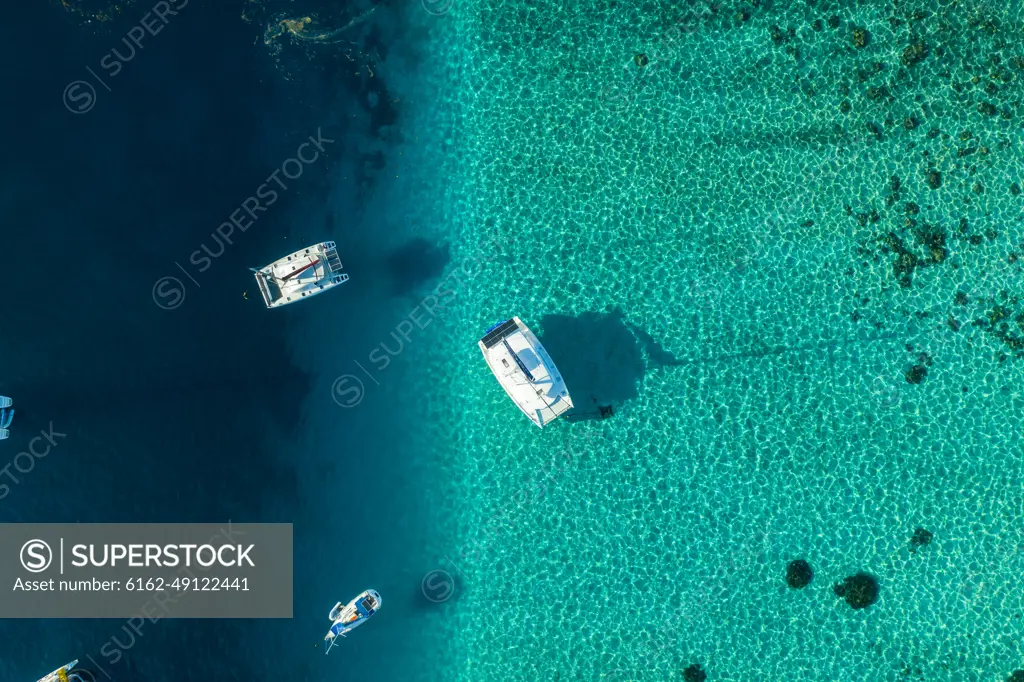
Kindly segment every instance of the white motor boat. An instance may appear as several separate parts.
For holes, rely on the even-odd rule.
[[[300,250],[283,257],[262,268],[252,268],[267,308],[275,308],[308,298],[348,281],[350,275],[341,272],[342,264],[338,255],[335,242],[324,242]]]
[[[54,671],[37,681],[38,682],[87,682],[84,677],[74,672],[73,672],[78,663],[77,659]],[[93,677],[87,673],[86,676]]]
[[[539,427],[543,427],[574,406],[568,390],[556,366],[533,332],[517,316],[490,327],[478,344],[488,365],[508,395],[524,414]]]
[[[9,433],[8,429],[13,419],[15,411],[11,407],[13,401],[10,397],[0,396],[0,440],[9,438]]]
[[[347,633],[366,622],[380,607],[382,603],[380,595],[374,590],[370,589],[365,591],[344,606],[340,601],[331,610],[329,617],[332,621],[332,625],[324,640],[330,643],[325,653],[329,653],[330,649],[336,644],[338,637],[344,637]]]

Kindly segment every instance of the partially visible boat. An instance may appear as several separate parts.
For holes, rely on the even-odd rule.
[[[8,429],[13,419],[15,412],[11,407],[13,402],[10,397],[0,396],[0,440],[9,438],[9,433]]]
[[[252,268],[267,308],[275,308],[308,298],[348,281],[350,276],[342,271],[342,264],[334,241],[312,245],[283,257],[262,268]]]
[[[532,422],[542,428],[574,406],[563,378],[552,360],[533,332],[517,316],[490,327],[478,344],[490,369],[511,399]]]
[[[344,637],[347,633],[366,622],[380,607],[382,603],[380,595],[374,590],[370,589],[365,591],[344,606],[340,601],[333,607],[329,615],[332,625],[329,631],[325,637],[325,641],[330,643],[325,653],[329,653],[330,649],[336,644],[338,637]]]
[[[79,675],[73,672],[78,663],[77,659],[50,673],[36,682],[84,682],[83,678]]]

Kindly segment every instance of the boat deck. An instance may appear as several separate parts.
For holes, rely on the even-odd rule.
[[[83,682],[81,675],[72,672],[78,664],[77,659],[50,673],[36,682]]]
[[[341,271],[342,265],[334,242],[325,242],[301,250],[282,258],[267,266],[256,271],[256,277],[261,293],[268,308],[284,305],[318,293],[348,280],[349,276]]]
[[[573,406],[563,379],[548,354],[532,331],[516,317],[497,326],[487,333],[479,343],[488,364],[507,393],[521,410],[536,424],[541,427],[554,420]]]

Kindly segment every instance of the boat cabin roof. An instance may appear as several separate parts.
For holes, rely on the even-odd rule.
[[[534,334],[516,318],[492,327],[480,341],[487,362],[507,393],[526,415],[540,427],[550,422],[572,407],[564,381],[548,354]]]

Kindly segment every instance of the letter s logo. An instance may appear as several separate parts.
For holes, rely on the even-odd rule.
[[[27,542],[22,546],[20,554],[21,563],[26,570],[32,573],[39,573],[46,570],[51,565],[53,557],[52,550],[45,541],[34,539]]]

